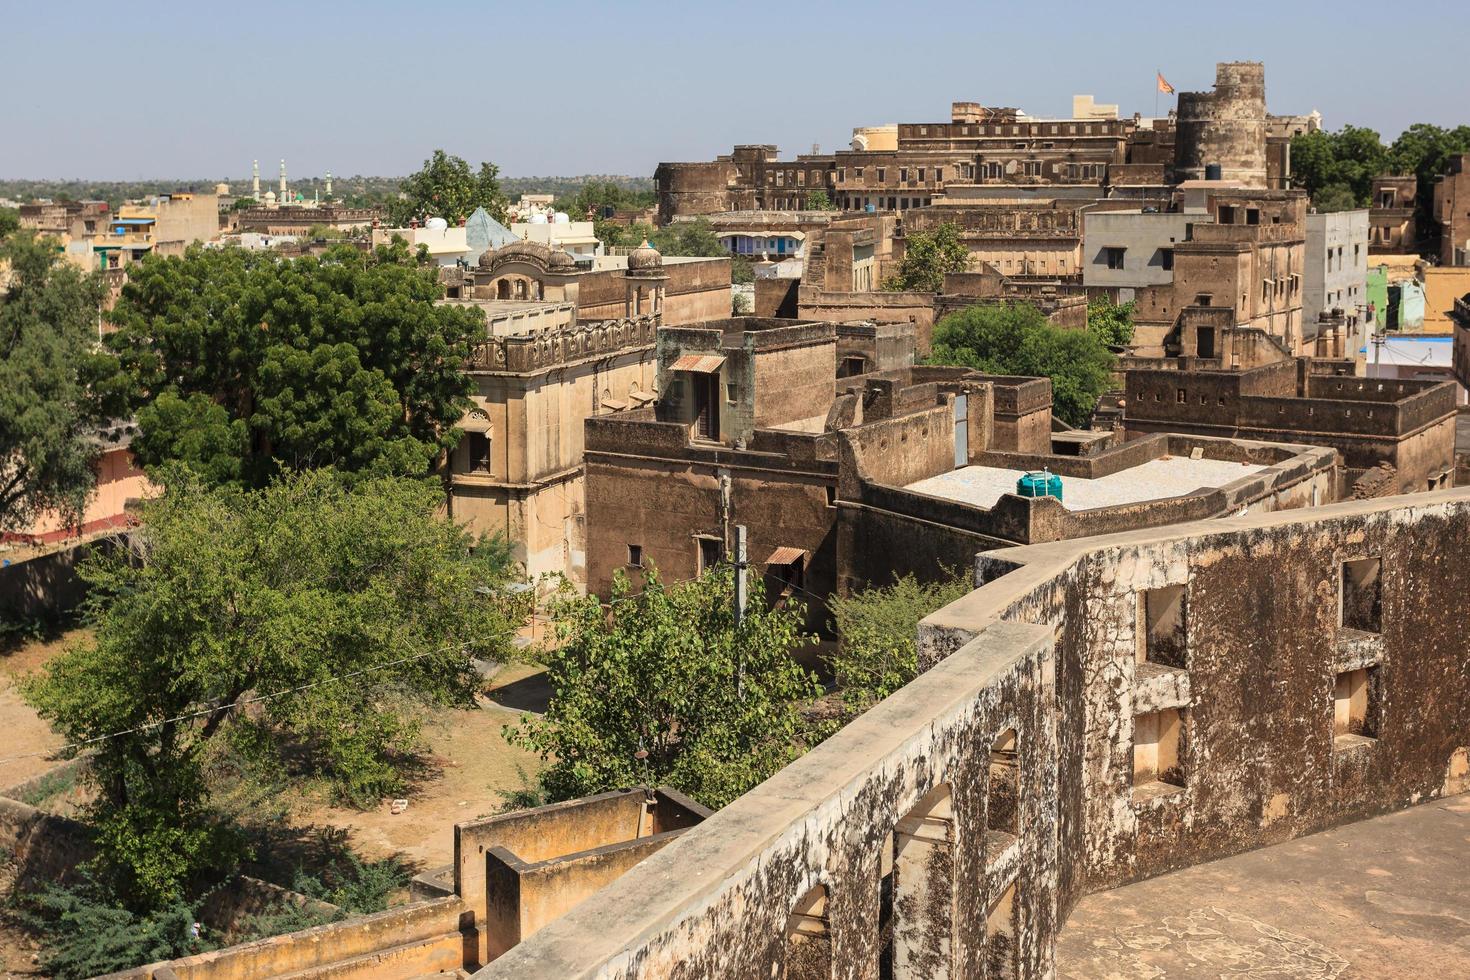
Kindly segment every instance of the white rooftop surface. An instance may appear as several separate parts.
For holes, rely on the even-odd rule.
[[[1063,506],[1072,512],[1185,495],[1201,488],[1216,489],[1265,469],[1259,465],[1208,459],[1193,460],[1186,457],[1167,456],[1097,479],[1062,476]],[[988,509],[1005,493],[1016,493],[1017,481],[1027,471],[981,466],[968,466],[910,484],[905,489]]]

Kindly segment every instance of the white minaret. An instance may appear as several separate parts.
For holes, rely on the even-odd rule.
[[[287,178],[286,163],[284,159],[281,159],[280,164],[279,189],[279,203],[284,204],[287,199]]]
[[[332,189],[332,176],[330,171],[327,171],[325,177],[325,194],[328,201],[331,201]]]
[[[258,159],[253,162],[252,175],[252,199],[258,203],[261,199],[260,194],[260,176]]]

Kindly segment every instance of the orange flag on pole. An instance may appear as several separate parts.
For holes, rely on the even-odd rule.
[[[1156,72],[1157,84],[1157,88],[1158,92],[1166,94],[1173,94],[1175,91],[1174,87],[1164,78],[1161,73]]]

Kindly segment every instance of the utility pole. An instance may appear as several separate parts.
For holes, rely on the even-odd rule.
[[[737,631],[736,642],[736,677],[737,699],[743,700],[743,652],[740,648],[739,626],[744,623],[747,600],[747,569],[748,565],[747,546],[747,528],[743,525],[735,525],[735,552],[734,556],[735,574],[735,619]]]
[[[747,602],[747,570],[748,566],[747,543],[747,528],[743,525],[735,525],[735,549],[734,554],[735,576],[735,618],[737,626],[744,621]]]

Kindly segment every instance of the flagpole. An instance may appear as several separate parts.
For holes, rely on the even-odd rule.
[[[1161,77],[1161,71],[1156,68],[1155,95],[1155,109],[1154,118],[1158,118],[1158,99],[1160,87],[1158,83],[1158,78]]]

